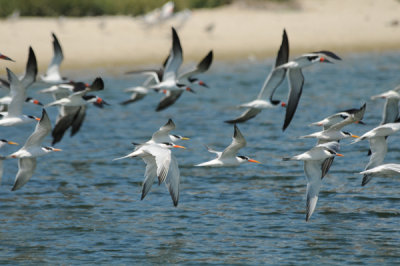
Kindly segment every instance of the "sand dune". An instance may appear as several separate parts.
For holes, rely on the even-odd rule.
[[[170,25],[177,25],[184,52],[184,60],[198,60],[210,50],[214,50],[216,60],[227,60],[245,58],[250,56],[267,57],[274,55],[278,49],[283,28],[288,32],[292,57],[298,53],[324,49],[342,53],[350,52],[396,50],[400,50],[400,1],[392,0],[301,0],[290,6],[273,5],[262,8],[252,7],[245,7],[239,4],[215,9],[194,10],[191,17],[184,26],[179,28],[179,19],[173,19],[155,27],[146,27],[137,19],[125,16],[107,17],[61,18],[20,18],[16,20],[3,20],[0,24],[1,42],[0,51],[16,60],[18,63],[0,62],[4,66],[9,66],[17,70],[23,70],[30,44],[37,54],[41,74],[44,71],[52,55],[51,42],[51,31],[56,33],[63,47],[65,58],[62,69],[82,69],[102,67],[111,71],[117,66],[135,66],[141,64],[160,64],[170,50]],[[213,30],[209,32],[204,29],[213,24]]]

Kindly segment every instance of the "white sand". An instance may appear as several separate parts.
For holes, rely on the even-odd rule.
[[[204,56],[210,49],[214,50],[215,60],[223,60],[245,58],[249,56],[266,57],[275,55],[280,43],[283,28],[286,28],[289,37],[291,56],[304,52],[319,50],[331,50],[339,53],[369,51],[400,50],[400,26],[395,23],[400,20],[400,0],[299,0],[296,4],[297,8],[277,5],[272,8],[246,8],[240,5],[236,5],[209,10],[197,10],[192,12],[192,16],[183,27],[177,30],[183,47],[185,60],[197,60]],[[52,56],[51,32],[56,32],[64,51],[65,59],[62,66],[62,70],[104,67],[111,71],[117,66],[134,66],[140,64],[160,64],[167,55],[171,45],[170,38],[170,26],[179,24],[176,19],[152,28],[146,28],[137,18],[118,16],[112,17],[63,18],[21,18],[15,21],[3,20],[0,24],[1,42],[0,51],[14,59],[18,63],[0,62],[3,67],[0,73],[4,75],[4,67],[8,66],[16,70],[22,70],[25,64],[29,45],[33,47],[37,56],[41,73],[44,72]],[[212,22],[215,26],[213,32],[206,32],[204,28]]]

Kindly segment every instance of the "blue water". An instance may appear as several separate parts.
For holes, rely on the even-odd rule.
[[[398,264],[400,260],[400,180],[396,178],[374,178],[366,187],[361,187],[361,176],[357,173],[365,168],[367,161],[368,142],[364,141],[354,145],[347,145],[350,141],[343,141],[341,151],[346,157],[336,159],[329,174],[324,180],[316,210],[308,223],[305,222],[305,195],[306,183],[301,162],[282,162],[282,157],[301,153],[311,148],[316,141],[297,137],[319,130],[306,125],[340,110],[359,107],[367,101],[367,109],[364,119],[367,125],[350,125],[347,129],[354,134],[361,134],[379,124],[384,101],[371,101],[370,96],[393,88],[400,83],[400,52],[377,54],[343,55],[343,62],[313,66],[304,70],[305,82],[303,93],[297,112],[290,126],[285,132],[281,132],[284,116],[284,108],[264,111],[255,118],[239,126],[248,143],[240,153],[261,161],[262,165],[248,163],[236,168],[194,168],[195,164],[211,159],[215,156],[207,152],[203,144],[222,150],[231,142],[233,126],[221,122],[235,117],[242,112],[234,106],[253,99],[257,94],[273,61],[269,59],[260,61],[216,62],[208,73],[202,76],[211,89],[194,88],[198,94],[184,94],[175,105],[162,112],[153,111],[162,95],[154,94],[137,103],[120,107],[119,102],[130,96],[122,91],[139,80],[122,75],[103,74],[107,89],[99,95],[112,104],[104,109],[89,108],[86,120],[79,133],[71,139],[67,133],[57,147],[64,151],[39,158],[36,173],[23,188],[15,192],[10,192],[17,169],[17,160],[6,160],[0,195],[0,263],[17,264],[176,264],[194,263],[199,264],[308,264],[312,263],[345,264]],[[188,150],[173,150],[181,169],[181,188],[179,206],[174,208],[165,185],[155,185],[144,200],[140,202],[141,188],[145,166],[141,159],[111,160],[130,152],[133,147],[130,143],[146,140],[171,117],[177,126],[175,133],[192,138],[182,143]],[[2,128],[1,137],[23,143],[33,130],[32,124],[16,128]],[[389,137],[389,151],[384,162],[398,163],[400,158],[399,136]],[[34,92],[41,87],[37,84],[29,93],[47,104],[52,98]],[[287,100],[287,83],[278,89],[275,98]],[[39,116],[41,111],[39,107],[26,105],[24,112]],[[47,108],[53,122],[56,116],[56,107]],[[81,72],[82,78],[96,77],[88,72]],[[17,147],[7,147],[3,153],[14,151]],[[50,145],[50,136],[44,143]]]

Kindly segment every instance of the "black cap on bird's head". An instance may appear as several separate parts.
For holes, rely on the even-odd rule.
[[[168,147],[175,148],[179,148],[186,149],[186,147],[178,145],[168,142],[164,142],[160,143],[163,144],[167,146]]]
[[[42,120],[40,118],[30,115],[27,116],[27,117],[34,120],[38,121]]]
[[[259,163],[260,165],[260,162],[256,160],[250,158],[246,156],[239,156],[241,155],[237,156],[239,158],[246,161],[255,163]]]

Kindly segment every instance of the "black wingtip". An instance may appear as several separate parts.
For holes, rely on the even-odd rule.
[[[365,174],[363,177],[363,179],[361,185],[362,186],[366,186],[364,185],[368,184],[371,179],[370,176]]]
[[[97,77],[92,83],[90,86],[90,89],[94,91],[103,90],[104,88],[104,82],[102,78],[101,77]]]
[[[207,71],[210,67],[212,63],[213,59],[213,50],[211,50],[201,61],[197,66],[197,68],[203,72]]]
[[[239,133],[237,132],[240,132],[235,122],[234,127],[234,133],[233,137],[236,138]]]
[[[365,109],[366,107],[366,103],[364,103],[360,109],[361,111],[361,109]]]

